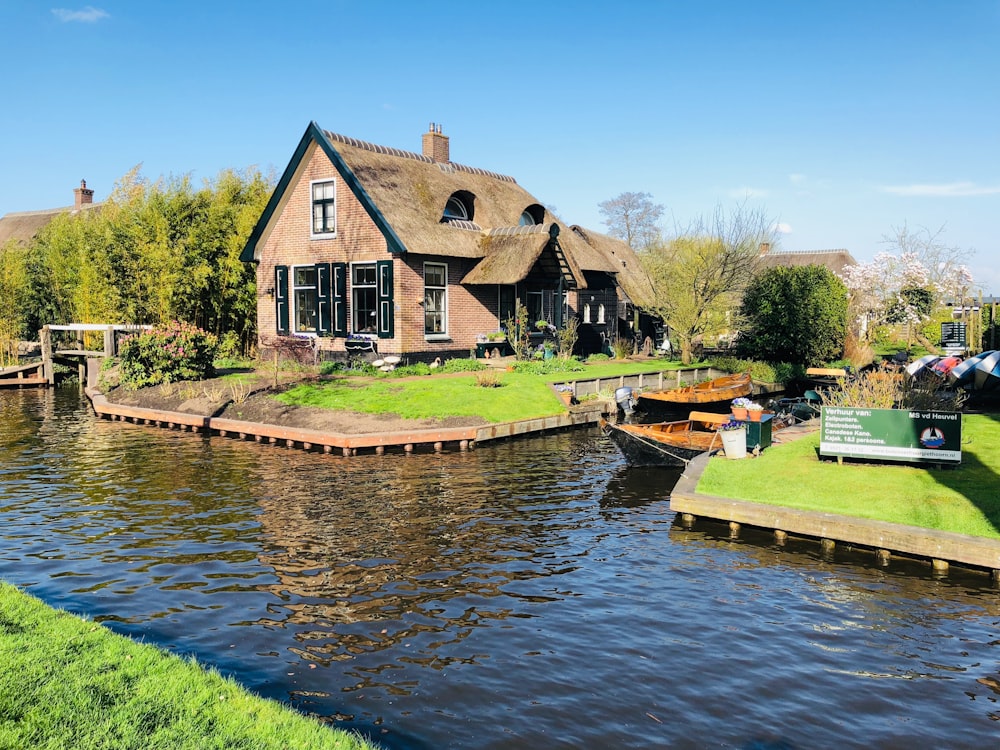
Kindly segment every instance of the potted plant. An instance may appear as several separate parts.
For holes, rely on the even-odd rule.
[[[734,419],[744,421],[748,419],[748,408],[752,403],[749,398],[739,397],[732,401],[731,408]]]
[[[746,457],[746,427],[744,423],[734,420],[730,420],[720,425],[718,429],[721,437],[724,451],[727,458],[732,459],[738,459]]]
[[[540,331],[545,331],[548,327],[548,323],[545,319],[540,319],[535,324],[536,328]]]
[[[565,384],[555,385],[554,389],[560,398],[567,407],[573,403],[574,396],[573,393],[573,386]]]
[[[763,412],[763,408],[762,405],[755,403],[750,403],[747,407],[748,419],[753,422],[757,422],[761,421],[761,416]]]

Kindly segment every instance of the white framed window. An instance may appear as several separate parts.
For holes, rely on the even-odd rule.
[[[377,272],[375,263],[365,263],[351,265],[351,298],[352,306],[351,313],[352,333],[378,333],[378,301]]]
[[[424,263],[424,315],[425,335],[431,336],[447,334],[447,265],[438,263]]]
[[[598,313],[597,324],[606,324],[606,315],[605,306],[602,302],[598,306]]]
[[[591,324],[591,306],[589,302],[585,302],[583,306],[583,324]]]
[[[318,273],[315,266],[293,266],[292,273],[292,310],[293,332],[305,334],[318,334],[318,304],[319,300]]]
[[[526,305],[528,313],[529,327],[533,329],[537,321],[544,319],[543,294],[541,291],[528,291],[526,297]]]
[[[313,237],[328,237],[336,234],[336,186],[334,180],[311,181],[312,223],[312,228],[311,232]]]

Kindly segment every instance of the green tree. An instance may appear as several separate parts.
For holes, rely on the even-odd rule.
[[[679,342],[682,363],[689,364],[692,360],[693,345],[697,337],[724,329],[728,312],[738,305],[739,297],[758,267],[761,244],[773,242],[773,224],[761,211],[749,209],[742,204],[729,214],[719,207],[710,219],[700,219],[682,234],[669,241],[655,243],[640,254],[640,259],[653,287],[652,297],[644,306],[645,311],[661,318],[675,334]]]
[[[817,265],[798,267],[776,267],[764,271],[754,278],[746,289],[740,309],[740,335],[738,349],[742,355],[770,361],[816,366],[839,358],[843,355],[848,327],[848,301],[846,285],[827,268]]]

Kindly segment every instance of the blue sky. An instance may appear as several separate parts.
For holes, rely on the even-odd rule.
[[[988,292],[1000,295],[1000,0],[866,0],[775,2],[412,2],[269,2],[95,0],[85,5],[66,0],[0,0],[0,213],[68,205],[82,177],[102,200],[121,176],[138,163],[146,177],[190,174],[196,182],[229,168],[283,169],[307,124],[385,145],[416,151],[429,122],[442,123],[455,161],[511,175],[566,221],[604,230],[597,204],[624,191],[647,192],[666,209],[668,229],[746,199],[782,225],[782,250],[847,248],[860,260],[870,260],[896,226],[941,230],[944,243],[973,251],[971,271]]]

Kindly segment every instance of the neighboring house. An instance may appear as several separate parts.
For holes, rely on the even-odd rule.
[[[81,180],[80,187],[73,190],[74,196],[74,206],[34,211],[8,213],[0,218],[0,249],[4,248],[9,242],[14,242],[18,246],[22,247],[27,246],[36,235],[58,215],[68,212],[76,213],[97,208],[102,204],[93,202],[94,191],[87,188],[85,180]]]
[[[764,270],[774,267],[783,266],[788,267],[818,265],[828,269],[841,278],[843,268],[857,263],[849,251],[843,249],[808,251],[771,252],[769,243],[761,243],[760,269]]]
[[[312,123],[307,128],[240,257],[257,264],[258,324],[261,349],[290,347],[307,336],[321,358],[332,359],[361,350],[425,361],[440,356],[467,356],[484,334],[499,330],[520,302],[528,308],[530,324],[543,319],[559,328],[570,315],[580,320],[582,353],[599,350],[650,287],[634,252],[621,241],[561,222],[511,177],[450,162],[449,140],[434,123],[423,136],[421,154],[368,143],[329,132]]]

